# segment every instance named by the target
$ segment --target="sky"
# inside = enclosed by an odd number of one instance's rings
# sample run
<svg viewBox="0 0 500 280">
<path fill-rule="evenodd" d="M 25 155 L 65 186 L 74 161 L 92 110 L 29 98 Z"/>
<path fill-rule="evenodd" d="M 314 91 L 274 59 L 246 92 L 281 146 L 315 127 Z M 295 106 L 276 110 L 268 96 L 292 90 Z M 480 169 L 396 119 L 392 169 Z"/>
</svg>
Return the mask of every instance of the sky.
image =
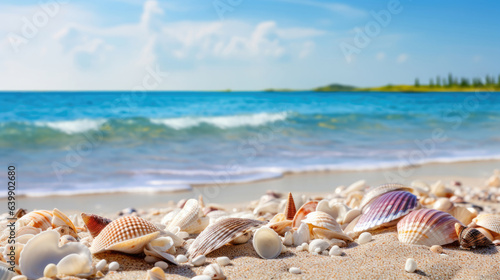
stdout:
<svg viewBox="0 0 500 280">
<path fill-rule="evenodd" d="M 458 76 L 474 77 L 500 74 L 500 16 L 500 1 L 494 1 L 428 0 L 348 1 L 300 0 L 178 0 L 162 1 L 120 0 L 98 1 L 58 0 L 1 0 L 0 5 L 0 90 L 131 90 L 143 87 L 152 90 L 259 90 L 269 88 L 308 89 L 334 83 L 362 86 L 377 86 L 389 84 L 412 83 L 417 76 L 423 84 L 437 75 L 445 76 L 450 72 Z"/>
</svg>

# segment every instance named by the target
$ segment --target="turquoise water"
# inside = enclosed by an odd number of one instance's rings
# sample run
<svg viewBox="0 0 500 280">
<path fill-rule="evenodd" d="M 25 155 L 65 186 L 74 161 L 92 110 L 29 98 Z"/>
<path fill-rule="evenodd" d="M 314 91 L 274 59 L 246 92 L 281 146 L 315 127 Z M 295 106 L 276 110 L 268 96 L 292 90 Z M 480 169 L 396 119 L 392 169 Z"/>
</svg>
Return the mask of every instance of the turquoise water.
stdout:
<svg viewBox="0 0 500 280">
<path fill-rule="evenodd" d="M 45 92 L 9 93 L 0 93 L 0 158 L 4 166 L 15 164 L 18 170 L 19 191 L 28 195 L 39 195 L 126 191 L 147 191 L 189 189 L 192 184 L 245 182 L 281 176 L 285 173 L 321 170 L 358 170 L 422 164 L 433 162 L 449 162 L 500 158 L 500 93 L 321 93 L 307 92 L 285 93 L 257 92 L 158 92 L 142 95 L 129 92 Z"/>
</svg>

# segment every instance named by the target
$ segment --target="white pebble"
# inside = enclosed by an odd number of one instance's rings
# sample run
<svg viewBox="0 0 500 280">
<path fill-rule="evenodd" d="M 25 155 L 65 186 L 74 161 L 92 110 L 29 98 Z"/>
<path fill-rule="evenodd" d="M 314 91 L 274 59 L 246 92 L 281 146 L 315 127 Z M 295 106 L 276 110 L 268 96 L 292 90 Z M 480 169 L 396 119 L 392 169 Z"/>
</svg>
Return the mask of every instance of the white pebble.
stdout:
<svg viewBox="0 0 500 280">
<path fill-rule="evenodd" d="M 283 254 L 287 252 L 288 252 L 288 248 L 284 245 L 282 244 L 281 254 Z"/>
<path fill-rule="evenodd" d="M 444 253 L 441 253 L 440 256 L 444 257 L 448 257 L 448 255 Z"/>
<path fill-rule="evenodd" d="M 201 255 L 197 257 L 192 260 L 191 263 L 195 266 L 199 266 L 203 265 L 206 261 L 206 257 L 203 255 Z"/>
<path fill-rule="evenodd" d="M 303 251 L 304 250 L 302 246 L 300 245 L 296 247 L 296 251 L 299 252 Z"/>
<path fill-rule="evenodd" d="M 200 275 L 196 276 L 190 279 L 193 280 L 212 280 L 212 278 L 210 276 L 206 275 Z"/>
<path fill-rule="evenodd" d="M 340 256 L 342 253 L 342 251 L 339 246 L 335 245 L 330 249 L 329 254 L 331 256 Z"/>
<path fill-rule="evenodd" d="M 224 256 L 222 257 L 218 257 L 216 260 L 217 263 L 221 266 L 225 266 L 229 264 L 230 264 L 230 259 L 228 257 Z"/>
<path fill-rule="evenodd" d="M 322 252 L 321 248 L 316 248 L 314 252 L 318 254 Z"/>
<path fill-rule="evenodd" d="M 408 258 L 405 265 L 405 270 L 408 272 L 412 273 L 416 271 L 417 267 L 417 263 L 416 262 L 413 258 Z"/>
<path fill-rule="evenodd" d="M 102 271 L 106 265 L 107 263 L 108 262 L 104 259 L 100 260 L 96 265 L 96 271 Z"/>
<path fill-rule="evenodd" d="M 10 279 L 13 280 L 28 280 L 28 278 L 26 276 L 22 275 L 16 275 L 18 276 L 14 276 L 14 277 Z"/>
<path fill-rule="evenodd" d="M 309 251 L 309 244 L 307 243 L 302 243 L 301 245 L 304 251 Z"/>
<path fill-rule="evenodd" d="M 159 261 L 155 263 L 154 266 L 157 267 L 162 268 L 160 269 L 166 270 L 168 268 L 168 264 L 166 262 L 162 261 Z"/>
<path fill-rule="evenodd" d="M 176 257 L 176 261 L 179 263 L 184 263 L 188 262 L 188 260 L 186 256 L 181 254 Z"/>
<path fill-rule="evenodd" d="M 51 278 L 56 276 L 57 274 L 57 266 L 55 264 L 51 263 L 46 266 L 43 273 L 44 277 Z"/>
<path fill-rule="evenodd" d="M 358 243 L 361 244 L 365 244 L 371 241 L 372 241 L 372 237 L 371 233 L 367 232 L 363 232 L 359 237 L 358 239 Z"/>
<path fill-rule="evenodd" d="M 291 267 L 289 270 L 290 273 L 295 274 L 300 274 L 301 272 L 300 268 L 295 267 Z"/>
<path fill-rule="evenodd" d="M 322 253 L 322 255 L 327 256 L 329 255 L 329 251 L 328 250 L 324 250 Z"/>
<path fill-rule="evenodd" d="M 111 262 L 109 265 L 108 269 L 110 270 L 108 271 L 116 271 L 118 270 L 120 266 L 118 262 Z"/>
</svg>

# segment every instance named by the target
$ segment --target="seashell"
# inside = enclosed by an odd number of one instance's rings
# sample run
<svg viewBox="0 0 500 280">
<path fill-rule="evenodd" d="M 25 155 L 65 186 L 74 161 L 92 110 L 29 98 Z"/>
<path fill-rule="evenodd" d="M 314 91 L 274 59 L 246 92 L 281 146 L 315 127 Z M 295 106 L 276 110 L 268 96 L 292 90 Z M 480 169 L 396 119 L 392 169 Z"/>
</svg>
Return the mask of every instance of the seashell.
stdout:
<svg viewBox="0 0 500 280">
<path fill-rule="evenodd" d="M 453 196 L 454 194 L 454 193 L 451 189 L 447 188 L 440 180 L 430 186 L 431 192 L 431 193 L 438 197 L 445 197 L 449 198 Z"/>
<path fill-rule="evenodd" d="M 329 242 L 331 246 L 346 247 L 347 247 L 347 245 L 346 241 L 339 239 L 334 238 L 326 240 Z"/>
<path fill-rule="evenodd" d="M 50 263 L 45 268 L 43 274 L 43 276 L 49 278 L 56 277 L 57 273 L 58 273 L 56 264 Z"/>
<path fill-rule="evenodd" d="M 198 234 L 202 231 L 209 225 L 210 219 L 209 217 L 198 217 L 197 219 L 184 227 L 181 232 L 185 232 L 189 234 Z"/>
<path fill-rule="evenodd" d="M 477 215 L 474 211 L 474 213 L 468 210 L 466 207 L 462 206 L 456 206 L 451 209 L 452 210 L 446 211 L 449 213 L 453 216 L 463 224 L 466 225 L 472 222 L 472 221 Z"/>
<path fill-rule="evenodd" d="M 116 271 L 120 268 L 120 264 L 118 262 L 114 261 L 115 262 L 111 262 L 108 267 L 108 270 L 111 271 Z"/>
<path fill-rule="evenodd" d="M 286 214 L 280 213 L 276 214 L 269 222 L 269 224 L 278 223 L 278 222 L 287 221 L 287 219 L 285 215 Z M 293 217 L 292 218 L 293 220 Z"/>
<path fill-rule="evenodd" d="M 396 183 L 387 183 L 389 184 L 384 184 L 372 189 L 369 191 L 364 195 L 360 205 L 360 209 L 364 209 L 362 208 L 367 205 L 376 198 L 386 193 L 399 190 L 411 192 L 413 191 L 413 189 L 404 185 Z"/>
<path fill-rule="evenodd" d="M 69 235 L 75 238 L 78 238 L 77 232 L 74 231 L 71 227 L 67 225 L 63 225 L 53 229 L 51 230 L 56 231 L 58 232 L 60 236 Z"/>
<path fill-rule="evenodd" d="M 357 191 L 362 191 L 367 187 L 366 182 L 365 180 L 360 180 L 353 183 L 342 192 L 343 195 L 346 196 L 350 193 Z"/>
<path fill-rule="evenodd" d="M 154 265 L 154 266 L 159 268 L 163 270 L 166 270 L 168 267 L 169 266 L 168 263 L 167 263 L 163 261 L 157 261 Z"/>
<path fill-rule="evenodd" d="M 189 227 L 193 223 L 197 222 L 202 223 L 198 220 L 202 213 L 199 204 L 198 200 L 194 199 L 189 199 L 185 204 L 181 211 L 174 217 L 172 221 L 168 224 L 167 229 L 169 231 L 176 227 L 179 227 L 181 231 L 186 231 L 185 229 Z M 207 222 L 208 224 L 208 219 Z"/>
<path fill-rule="evenodd" d="M 17 229 L 16 233 L 16 237 L 18 237 L 27 234 L 36 235 L 42 232 L 43 231 L 39 228 L 34 227 L 30 226 L 25 226 L 18 229 Z"/>
<path fill-rule="evenodd" d="M 423 181 L 417 180 L 413 180 L 410 185 L 413 190 L 415 191 L 421 196 L 425 194 L 426 195 L 430 192 L 430 188 L 428 184 Z"/>
<path fill-rule="evenodd" d="M 320 239 L 313 239 L 309 244 L 309 250 L 310 252 L 314 252 L 318 250 L 321 252 L 327 249 L 330 245 L 327 241 Z"/>
<path fill-rule="evenodd" d="M 433 209 L 434 209 L 446 212 L 450 211 L 454 206 L 454 205 L 449 198 L 441 197 L 436 200 L 433 205 Z"/>
<path fill-rule="evenodd" d="M 441 254 L 443 251 L 443 250 L 442 246 L 438 245 L 433 245 L 430 247 L 430 251 L 434 252 L 435 253 Z"/>
<path fill-rule="evenodd" d="M 48 229 L 52 227 L 52 218 L 53 216 L 52 211 L 44 210 L 39 210 L 37 211 L 33 211 L 23 216 L 19 219 L 16 222 L 16 228 L 20 228 L 26 226 L 30 226 L 41 229 L 43 231 Z"/>
<path fill-rule="evenodd" d="M 147 271 L 147 274 L 145 280 L 166 280 L 166 278 L 164 270 L 159 267 L 155 267 Z"/>
<path fill-rule="evenodd" d="M 330 236 L 328 236 L 328 239 L 335 238 L 344 240 L 353 241 L 352 238 L 345 234 L 342 230 L 340 226 L 333 217 L 326 213 L 321 211 L 310 212 L 306 217 L 302 222 L 307 224 L 310 230 L 310 234 L 313 235 L 313 233 L 318 234 L 325 231 L 313 231 L 314 228 L 317 228 L 330 231 Z"/>
<path fill-rule="evenodd" d="M 25 234 L 18 237 L 15 239 L 16 243 L 22 244 L 26 244 L 29 240 L 35 236 L 36 235 L 30 234 Z"/>
<path fill-rule="evenodd" d="M 191 263 L 195 266 L 199 266 L 203 265 L 206 261 L 206 259 L 205 255 L 200 255 L 198 256 L 194 258 L 193 258 Z"/>
<path fill-rule="evenodd" d="M 73 276 L 82 274 L 86 274 L 90 273 L 92 268 L 87 256 L 78 254 L 69 254 L 59 261 L 57 265 L 57 273 L 60 274 Z"/>
<path fill-rule="evenodd" d="M 359 191 L 355 192 L 351 192 L 346 199 L 346 204 L 351 208 L 356 208 L 360 206 L 363 196 L 363 192 Z"/>
<path fill-rule="evenodd" d="M 340 256 L 342 255 L 342 251 L 339 246 L 335 245 L 329 250 L 329 255 L 332 256 Z"/>
<path fill-rule="evenodd" d="M 176 257 L 176 261 L 179 263 L 184 263 L 188 262 L 188 260 L 186 256 L 181 254 Z"/>
<path fill-rule="evenodd" d="M 286 246 L 291 246 L 293 243 L 293 234 L 289 231 L 287 232 L 286 232 L 284 236 L 283 243 Z"/>
<path fill-rule="evenodd" d="M 293 242 L 295 246 L 298 246 L 304 243 L 306 243 L 310 241 L 310 233 L 309 228 L 306 223 L 302 223 L 299 227 L 298 230 L 293 233 Z"/>
<path fill-rule="evenodd" d="M 228 257 L 224 256 L 222 257 L 218 257 L 216 260 L 217 263 L 221 266 L 226 266 L 230 264 L 230 259 Z"/>
<path fill-rule="evenodd" d="M 361 244 L 365 244 L 370 242 L 374 239 L 373 238 L 371 234 L 372 233 L 366 232 L 362 232 L 358 238 L 358 243 Z"/>
<path fill-rule="evenodd" d="M 154 240 L 148 243 L 144 248 L 144 252 L 147 256 L 151 256 L 156 258 L 157 259 L 164 260 L 174 265 L 179 265 L 176 261 L 174 256 L 169 253 L 167 253 L 167 250 L 174 248 L 172 239 L 169 237 L 161 237 L 159 238 Z"/>
<path fill-rule="evenodd" d="M 96 265 L 96 270 L 98 271 L 102 271 L 106 265 L 107 263 L 108 262 L 104 259 L 100 260 Z"/>
<path fill-rule="evenodd" d="M 252 235 L 251 231 L 248 231 L 246 232 L 238 237 L 237 237 L 230 242 L 231 244 L 235 245 L 244 244 L 248 242 L 252 236 Z"/>
<path fill-rule="evenodd" d="M 253 246 L 255 250 L 259 256 L 265 259 L 273 259 L 280 255 L 282 248 L 282 243 L 281 239 L 277 233 L 273 230 L 268 227 L 262 227 L 255 231 L 253 241 Z"/>
<path fill-rule="evenodd" d="M 12 218 L 19 219 L 25 215 L 27 214 L 27 209 L 21 208 L 19 208 L 15 213 Z"/>
<path fill-rule="evenodd" d="M 455 223 L 460 223 L 456 218 L 445 212 L 432 209 L 421 209 L 412 212 L 399 221 L 397 225 L 398 234 L 398 238 L 400 242 L 408 244 L 414 244 L 430 246 L 435 245 L 445 245 L 457 241 L 458 237 L 455 230 Z"/>
<path fill-rule="evenodd" d="M 489 239 L 477 229 L 469 227 L 466 227 L 456 222 L 455 226 L 456 232 L 458 236 L 460 247 L 466 249 L 479 247 L 483 247 L 487 246 L 492 245 L 492 241 Z"/>
<path fill-rule="evenodd" d="M 0 272 L 0 275 L 2 275 L 2 277 L 5 277 L 4 275 L 9 275 L 7 276 L 6 277 L 13 277 L 11 278 L 0 278 L 0 279 L 5 280 L 9 280 L 7 279 L 14 280 L 28 280 L 28 278 L 27 277 L 23 275 L 20 275 L 12 276 L 16 274 L 4 274 L 6 273 L 2 274 Z M 11 272 L 9 271 L 9 273 L 13 273 Z"/>
<path fill-rule="evenodd" d="M 279 202 L 276 200 L 272 200 L 261 204 L 260 204 L 254 209 L 253 214 L 256 216 L 260 216 L 266 213 L 270 213 L 274 214 L 278 212 L 279 206 Z"/>
<path fill-rule="evenodd" d="M 311 201 L 306 203 L 296 212 L 296 213 L 293 219 L 292 226 L 294 228 L 295 228 L 299 227 L 301 222 L 306 216 L 308 214 L 315 211 L 318 204 L 319 203 L 315 201 Z"/>
<path fill-rule="evenodd" d="M 77 230 L 75 226 L 71 220 L 62 212 L 56 208 L 54 208 L 52 212 L 53 215 L 52 220 L 52 226 L 55 228 L 62 226 L 68 226 L 75 234 L 76 236 Z M 74 235 L 75 239 L 77 236 L 75 237 Z"/>
<path fill-rule="evenodd" d="M 352 231 L 354 233 L 372 230 L 383 227 L 387 227 L 396 224 L 397 220 L 414 210 L 420 207 L 418 203 L 415 195 L 405 191 L 394 191 L 382 195 L 373 200 L 370 204 L 366 205 L 363 211 L 363 214 L 351 222 L 346 229 L 346 232 Z"/>
<path fill-rule="evenodd" d="M 164 225 L 168 225 L 173 219 L 181 210 L 182 209 L 177 208 L 172 211 L 171 211 L 165 215 L 162 219 L 160 223 Z"/>
<path fill-rule="evenodd" d="M 221 268 L 218 264 L 210 264 L 204 269 L 203 274 L 204 275 L 210 276 L 210 278 L 214 280 L 219 279 L 226 279 L 226 277 L 223 273 L 223 272 Z"/>
<path fill-rule="evenodd" d="M 115 220 L 105 227 L 93 241 L 90 250 L 94 254 L 109 250 L 110 251 L 118 251 L 130 254 L 136 254 L 142 252 L 145 245 L 149 243 L 152 240 L 158 237 L 160 230 L 152 223 L 142 218 L 134 216 L 124 216 Z"/>
<path fill-rule="evenodd" d="M 24 247 L 20 254 L 20 259 L 19 261 L 21 273 L 31 279 L 32 278 L 36 279 L 42 277 L 45 267 L 50 263 L 59 263 L 67 256 L 75 255 L 79 257 L 79 271 L 83 273 L 90 272 L 92 262 L 91 253 L 87 247 L 77 242 L 71 242 L 59 248 L 58 244 L 60 236 L 56 231 L 45 231 L 32 238 Z"/>
<path fill-rule="evenodd" d="M 500 235 L 500 215 L 498 214 L 480 214 L 472 220 L 476 225 L 486 229 L 494 236 L 496 236 Z"/>
<path fill-rule="evenodd" d="M 72 237 L 74 236 L 68 235 L 65 235 L 61 236 L 59 240 L 59 244 L 57 245 L 62 246 L 68 243 L 73 242 L 77 242 L 76 238 Z"/>
<path fill-rule="evenodd" d="M 0 280 L 11 280 L 15 278 L 20 276 L 16 276 L 16 274 L 9 270 L 9 265 L 8 267 L 7 263 L 2 262 L 2 263 L 0 266 Z M 28 280 L 27 279 L 24 275 L 24 280 Z"/>
<path fill-rule="evenodd" d="M 95 238 L 106 226 L 112 222 L 110 219 L 93 214 L 81 213 L 81 215 L 82 219 L 88 230 L 91 236 Z"/>
<path fill-rule="evenodd" d="M 340 220 L 338 219 L 343 220 L 346 214 L 350 209 L 348 206 L 342 203 L 337 202 L 333 201 L 329 202 L 325 200 L 321 200 L 318 204 L 316 211 L 321 211 L 326 213 L 330 215 L 335 219 Z"/>
<path fill-rule="evenodd" d="M 341 224 L 348 224 L 354 220 L 356 218 L 362 214 L 362 211 L 359 209 L 351 209 L 346 213 L 344 218 Z"/>
<path fill-rule="evenodd" d="M 280 235 L 284 236 L 286 232 L 290 231 L 292 228 L 291 229 L 292 223 L 292 221 L 288 220 L 284 220 L 286 221 L 283 221 L 275 223 L 269 223 L 267 226 L 275 231 Z"/>
<path fill-rule="evenodd" d="M 294 200 L 291 192 L 289 192 L 288 195 L 287 201 L 285 207 L 284 215 L 287 220 L 293 220 L 294 217 L 296 213 L 296 208 Z"/>
<path fill-rule="evenodd" d="M 499 173 L 496 169 L 495 171 L 495 174 L 490 177 L 486 182 L 486 185 L 489 187 L 496 187 L 496 188 L 500 187 L 500 178 Z"/>
<path fill-rule="evenodd" d="M 405 264 L 405 271 L 412 273 L 416 271 L 418 266 L 417 265 L 416 261 L 412 258 L 408 258 Z"/>
<path fill-rule="evenodd" d="M 20 243 L 17 243 L 13 244 L 9 244 L 9 247 L 13 247 L 15 255 L 14 261 L 16 265 L 19 265 L 20 257 L 20 255 L 23 250 L 25 246 L 25 244 Z M 4 260 L 7 260 L 12 261 L 12 260 L 8 254 L 9 253 L 10 253 L 12 248 L 9 248 L 9 250 L 5 249 L 3 250 L 2 255 Z M 1 261 L 0 264 L 2 263 Z"/>
<path fill-rule="evenodd" d="M 211 277 L 207 275 L 200 275 L 196 276 L 190 279 L 193 280 L 211 280 Z"/>
<path fill-rule="evenodd" d="M 193 258 L 202 255 L 206 255 L 230 242 L 236 238 L 242 235 L 247 231 L 254 227 L 257 227 L 265 223 L 257 220 L 238 218 L 227 218 L 210 225 L 201 232 L 189 248 L 188 253 L 192 259 Z"/>
</svg>

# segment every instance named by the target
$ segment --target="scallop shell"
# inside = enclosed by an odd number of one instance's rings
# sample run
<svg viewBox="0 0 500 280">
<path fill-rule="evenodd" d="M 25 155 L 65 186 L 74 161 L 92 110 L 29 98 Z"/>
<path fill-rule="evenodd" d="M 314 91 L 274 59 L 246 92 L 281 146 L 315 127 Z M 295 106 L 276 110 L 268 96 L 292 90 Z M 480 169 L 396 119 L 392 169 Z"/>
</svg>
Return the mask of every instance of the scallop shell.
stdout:
<svg viewBox="0 0 500 280">
<path fill-rule="evenodd" d="M 112 222 L 112 220 L 107 218 L 103 217 L 93 214 L 81 213 L 81 215 L 82 219 L 88 230 L 91 236 L 95 238 L 106 226 Z"/>
<path fill-rule="evenodd" d="M 286 202 L 284 214 L 286 219 L 289 220 L 293 220 L 294 217 L 297 211 L 296 210 L 295 203 L 291 192 L 289 192 L 288 195 L 287 202 Z"/>
<path fill-rule="evenodd" d="M 259 256 L 265 259 L 273 259 L 280 255 L 282 248 L 282 241 L 278 234 L 275 231 L 268 227 L 262 227 L 255 231 L 253 239 L 253 246 L 255 250 Z"/>
<path fill-rule="evenodd" d="M 62 226 L 68 226 L 76 235 L 77 231 L 77 230 L 75 226 L 71 220 L 62 212 L 56 208 L 54 208 L 52 212 L 53 215 L 52 220 L 52 225 L 54 228 Z"/>
<path fill-rule="evenodd" d="M 409 187 L 401 184 L 395 183 L 387 183 L 389 184 L 384 184 L 372 189 L 367 193 L 364 195 L 360 205 L 360 209 L 361 209 L 368 204 L 374 199 L 384 194 L 389 192 L 401 190 L 411 192 L 412 188 Z"/>
<path fill-rule="evenodd" d="M 260 226 L 265 223 L 257 220 L 238 218 L 227 218 L 210 225 L 201 232 L 190 246 L 188 252 L 191 259 L 200 255 L 206 255 L 215 250 L 223 246 L 238 237 L 242 235 L 251 228 Z"/>
<path fill-rule="evenodd" d="M 466 225 L 472 222 L 472 221 L 477 215 L 474 211 L 474 213 L 468 210 L 466 207 L 462 206 L 456 206 L 451 209 L 452 210 L 446 211 L 449 213 L 461 222 L 461 223 Z"/>
<path fill-rule="evenodd" d="M 403 191 L 394 191 L 382 195 L 375 199 L 369 204 L 365 206 L 363 214 L 351 222 L 346 229 L 346 232 L 352 231 L 353 233 L 357 233 L 393 225 L 397 220 L 420 207 L 417 201 L 417 197 L 409 192 Z"/>
<path fill-rule="evenodd" d="M 308 214 L 315 211 L 318 204 L 319 203 L 315 201 L 312 201 L 305 203 L 296 213 L 293 219 L 292 227 L 295 228 L 299 227 L 301 222 L 306 216 Z"/>
<path fill-rule="evenodd" d="M 477 225 L 484 228 L 497 235 L 500 235 L 500 215 L 496 214 L 481 214 L 472 220 L 476 225 Z"/>
<path fill-rule="evenodd" d="M 180 212 L 179 212 L 167 226 L 167 230 L 171 230 L 176 227 L 179 227 L 182 232 L 193 223 L 197 223 L 198 218 L 202 215 L 198 200 L 194 199 L 189 199 L 184 205 Z"/>
<path fill-rule="evenodd" d="M 77 242 L 73 242 L 66 244 L 61 247 L 58 246 L 60 235 L 54 231 L 45 231 L 32 238 L 25 246 L 21 252 L 19 261 L 21 273 L 31 279 L 37 279 L 43 277 L 43 272 L 46 266 L 51 263 L 57 264 L 66 257 L 72 255 L 78 255 L 80 261 L 79 268 L 79 272 L 90 271 L 92 262 L 91 254 L 88 248 L 84 245 Z"/>
<path fill-rule="evenodd" d="M 271 224 L 280 222 L 288 220 L 287 219 L 284 213 L 279 213 L 274 216 L 273 217 L 269 222 Z M 292 218 L 293 220 L 293 217 Z"/>
<path fill-rule="evenodd" d="M 400 242 L 408 244 L 414 244 L 430 246 L 435 245 L 445 245 L 457 241 L 458 237 L 455 230 L 455 223 L 459 223 L 459 221 L 448 213 L 442 211 L 431 209 L 421 209 L 412 212 L 400 220 L 397 225 L 398 237 Z"/>
<path fill-rule="evenodd" d="M 482 247 L 488 246 L 493 244 L 491 240 L 489 239 L 477 229 L 469 227 L 466 227 L 456 222 L 455 226 L 456 232 L 459 238 L 459 241 L 461 248 L 467 249 L 471 248 Z"/>
<path fill-rule="evenodd" d="M 107 250 L 125 252 L 123 253 L 136 254 L 142 252 L 145 245 L 160 235 L 160 229 L 150 222 L 142 218 L 134 216 L 124 216 L 115 220 L 105 227 L 93 241 L 90 249 L 92 253 L 99 253 Z"/>
<path fill-rule="evenodd" d="M 40 228 L 42 231 L 48 229 L 52 227 L 52 218 L 53 216 L 52 211 L 44 210 L 39 210 L 37 211 L 33 211 L 23 216 L 19 219 L 17 220 L 16 224 L 16 228 L 20 228 L 24 226 L 31 226 L 36 228 Z"/>
<path fill-rule="evenodd" d="M 189 224 L 187 225 L 182 229 L 181 230 L 186 232 L 190 234 L 198 234 L 202 231 L 208 226 L 210 222 L 210 218 L 208 217 L 198 217 L 198 218 Z"/>
<path fill-rule="evenodd" d="M 341 239 L 344 240 L 353 241 L 352 238 L 345 234 L 342 230 L 340 226 L 332 216 L 324 212 L 320 211 L 310 212 L 306 217 L 302 222 L 308 225 L 310 230 L 310 234 L 313 235 L 313 229 L 318 228 L 328 230 L 332 233 L 330 233 L 331 238 Z"/>
</svg>

